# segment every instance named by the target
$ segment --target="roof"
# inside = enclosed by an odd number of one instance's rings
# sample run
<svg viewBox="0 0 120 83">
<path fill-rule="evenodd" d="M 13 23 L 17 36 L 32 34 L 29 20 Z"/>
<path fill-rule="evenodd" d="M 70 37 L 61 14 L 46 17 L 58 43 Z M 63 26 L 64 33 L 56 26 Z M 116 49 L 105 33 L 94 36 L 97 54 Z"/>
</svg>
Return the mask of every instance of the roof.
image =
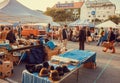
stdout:
<svg viewBox="0 0 120 83">
<path fill-rule="evenodd" d="M 55 8 L 59 8 L 66 9 L 71 8 L 69 9 L 81 8 L 84 2 L 74 2 L 72 3 L 62 3 L 56 4 L 52 7 Z"/>
</svg>

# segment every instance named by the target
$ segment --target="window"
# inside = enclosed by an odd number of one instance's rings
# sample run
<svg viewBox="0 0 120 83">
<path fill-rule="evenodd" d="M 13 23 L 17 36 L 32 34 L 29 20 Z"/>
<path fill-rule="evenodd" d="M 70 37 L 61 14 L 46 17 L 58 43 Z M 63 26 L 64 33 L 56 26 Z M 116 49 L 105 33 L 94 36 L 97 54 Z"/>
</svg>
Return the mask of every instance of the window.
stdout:
<svg viewBox="0 0 120 83">
<path fill-rule="evenodd" d="M 105 15 L 102 16 L 105 17 Z"/>
<path fill-rule="evenodd" d="M 100 17 L 100 15 L 96 16 L 99 17 Z"/>
</svg>

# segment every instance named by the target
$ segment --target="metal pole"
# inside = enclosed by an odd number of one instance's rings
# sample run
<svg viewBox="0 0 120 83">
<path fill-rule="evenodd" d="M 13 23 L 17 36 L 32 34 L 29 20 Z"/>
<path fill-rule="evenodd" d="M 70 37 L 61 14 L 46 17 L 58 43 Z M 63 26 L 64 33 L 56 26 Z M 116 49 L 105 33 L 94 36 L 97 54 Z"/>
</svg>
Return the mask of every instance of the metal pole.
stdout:
<svg viewBox="0 0 120 83">
<path fill-rule="evenodd" d="M 97 1 L 95 0 L 94 11 L 95 9 L 94 20 L 94 24 L 95 26 L 96 14 L 96 9 Z"/>
</svg>

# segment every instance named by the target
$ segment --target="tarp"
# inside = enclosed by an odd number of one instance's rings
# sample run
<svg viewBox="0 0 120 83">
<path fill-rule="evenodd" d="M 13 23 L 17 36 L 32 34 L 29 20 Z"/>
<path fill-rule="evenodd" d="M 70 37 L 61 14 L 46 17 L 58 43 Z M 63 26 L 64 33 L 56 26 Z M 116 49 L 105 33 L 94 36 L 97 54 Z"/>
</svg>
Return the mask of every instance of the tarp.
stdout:
<svg viewBox="0 0 120 83">
<path fill-rule="evenodd" d="M 0 22 L 0 25 L 14 25 L 12 23 L 4 22 Z"/>
<path fill-rule="evenodd" d="M 116 28 L 117 24 L 113 22 L 110 20 L 107 21 L 102 23 L 95 26 L 95 27 L 99 28 L 103 27 L 104 28 L 110 28 L 108 27 Z"/>
<path fill-rule="evenodd" d="M 59 23 L 55 22 L 50 22 L 51 27 L 52 26 L 59 27 L 61 25 Z"/>
<path fill-rule="evenodd" d="M 89 22 L 90 21 L 85 20 L 81 20 L 79 19 L 69 24 L 68 26 L 85 26 L 94 27 L 94 24 Z"/>
<path fill-rule="evenodd" d="M 51 22 L 52 20 L 52 18 L 43 14 L 40 12 L 35 11 L 28 8 L 23 5 L 17 1 L 15 0 L 3 0 L 5 1 L 1 3 L 0 6 L 1 10 L 0 8 L 0 13 L 4 13 L 7 17 L 4 18 L 4 16 L 3 16 L 3 20 L 14 20 L 15 19 L 21 22 L 22 24 L 22 22 L 24 23 L 27 22 L 25 23 L 31 22 L 35 22 L 35 23 L 39 22 L 37 23 L 41 22 L 45 23 L 43 22 Z M 1 15 L 0 19 L 2 17 Z"/>
<path fill-rule="evenodd" d="M 67 25 L 70 27 L 71 26 L 79 26 L 81 22 L 80 19 L 77 20 Z"/>
</svg>

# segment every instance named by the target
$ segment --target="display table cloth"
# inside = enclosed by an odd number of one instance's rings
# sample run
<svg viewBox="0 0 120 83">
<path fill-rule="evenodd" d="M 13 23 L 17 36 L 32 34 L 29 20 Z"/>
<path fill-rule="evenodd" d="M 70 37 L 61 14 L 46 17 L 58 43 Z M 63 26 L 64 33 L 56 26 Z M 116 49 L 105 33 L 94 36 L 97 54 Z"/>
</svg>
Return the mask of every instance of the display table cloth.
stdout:
<svg viewBox="0 0 120 83">
<path fill-rule="evenodd" d="M 60 54 L 59 56 L 69 58 L 75 59 L 80 61 L 80 63 L 79 64 L 75 66 L 71 65 L 68 65 L 68 69 L 71 71 L 67 74 L 71 75 L 74 70 L 75 72 L 77 68 L 80 68 L 81 64 L 88 62 L 95 62 L 96 60 L 96 53 L 94 52 L 89 51 L 77 50 L 73 50 L 71 51 L 65 52 L 64 54 Z M 22 83 L 49 83 L 53 82 L 49 80 L 48 77 L 40 77 L 39 78 L 38 73 L 30 73 L 26 70 L 24 70 L 22 74 Z M 63 76 L 63 78 L 66 77 L 68 76 Z M 59 81 L 58 81 L 59 83 L 62 79 Z"/>
<path fill-rule="evenodd" d="M 6 47 L 7 50 L 10 50 L 11 49 L 10 44 L 6 43 L 2 43 L 4 44 L 0 44 L 0 49 L 2 47 Z"/>
</svg>

